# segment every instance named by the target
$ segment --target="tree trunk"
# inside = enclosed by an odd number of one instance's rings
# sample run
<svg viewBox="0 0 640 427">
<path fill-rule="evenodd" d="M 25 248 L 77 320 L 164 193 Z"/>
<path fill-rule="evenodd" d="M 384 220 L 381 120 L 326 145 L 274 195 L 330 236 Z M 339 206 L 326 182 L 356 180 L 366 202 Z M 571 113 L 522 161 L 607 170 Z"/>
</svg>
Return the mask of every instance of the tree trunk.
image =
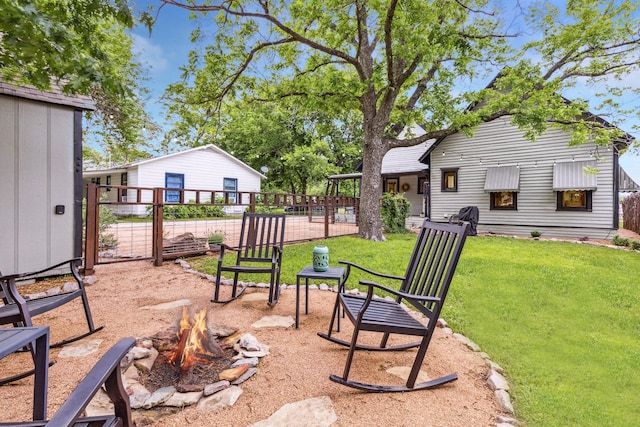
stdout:
<svg viewBox="0 0 640 427">
<path fill-rule="evenodd" d="M 360 209 L 359 236 L 363 238 L 375 241 L 383 241 L 384 237 L 382 231 L 382 223 L 380 215 L 380 200 L 383 192 L 381 172 L 382 160 L 386 152 L 381 136 L 365 135 L 363 151 L 363 158 Z"/>
</svg>

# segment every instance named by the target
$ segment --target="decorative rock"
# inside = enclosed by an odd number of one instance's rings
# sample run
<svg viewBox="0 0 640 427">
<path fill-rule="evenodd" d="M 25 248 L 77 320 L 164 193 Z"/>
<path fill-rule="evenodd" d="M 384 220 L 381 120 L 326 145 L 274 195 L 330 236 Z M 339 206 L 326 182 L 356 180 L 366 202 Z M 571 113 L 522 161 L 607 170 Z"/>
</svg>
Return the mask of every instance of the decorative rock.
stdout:
<svg viewBox="0 0 640 427">
<path fill-rule="evenodd" d="M 249 367 L 248 365 L 241 365 L 234 368 L 227 369 L 219 373 L 219 380 L 226 380 L 232 382 L 239 378 L 248 371 Z"/>
<path fill-rule="evenodd" d="M 319 289 L 317 285 L 315 284 L 310 284 L 309 286 L 308 284 L 308 289 L 312 290 L 316 290 Z"/>
<path fill-rule="evenodd" d="M 80 357 L 88 355 L 97 352 L 99 346 L 103 340 L 99 339 L 86 339 L 75 342 L 74 345 L 64 346 L 58 355 L 58 357 L 63 358 L 67 358 Z"/>
<path fill-rule="evenodd" d="M 215 383 L 209 384 L 205 386 L 203 392 L 203 396 L 206 397 L 225 389 L 229 387 L 231 382 L 224 380 Z"/>
<path fill-rule="evenodd" d="M 479 346 L 465 336 L 454 332 L 453 336 L 460 342 L 466 346 L 473 351 L 478 352 L 482 351 L 481 350 Z"/>
<path fill-rule="evenodd" d="M 60 288 L 51 288 L 45 292 L 47 296 L 51 296 L 56 295 L 61 293 L 61 292 Z"/>
<path fill-rule="evenodd" d="M 438 318 L 437 323 L 437 327 L 444 328 L 448 327 L 448 326 L 447 322 L 443 319 L 442 318 Z"/>
<path fill-rule="evenodd" d="M 68 293 L 66 292 L 71 292 L 75 291 L 79 289 L 79 286 L 77 282 L 66 282 L 62 287 L 62 292 Z"/>
<path fill-rule="evenodd" d="M 43 298 L 47 296 L 46 292 L 38 292 L 40 293 L 29 294 L 25 295 L 24 298 L 25 300 L 29 300 Z"/>
<path fill-rule="evenodd" d="M 142 339 L 138 339 L 136 343 L 136 346 L 149 349 L 153 348 L 153 341 L 149 338 L 140 338 Z"/>
<path fill-rule="evenodd" d="M 100 388 L 91 401 L 85 409 L 86 416 L 90 417 L 95 416 L 112 415 L 114 412 L 114 406 L 106 392 L 101 388 Z"/>
<path fill-rule="evenodd" d="M 242 365 L 247 365 L 251 367 L 255 367 L 259 364 L 259 359 L 256 357 L 248 358 L 244 358 L 239 359 L 230 366 L 232 367 L 236 367 Z"/>
<path fill-rule="evenodd" d="M 196 403 L 200 400 L 203 395 L 202 391 L 197 392 L 179 393 L 177 392 L 172 395 L 164 402 L 164 406 L 177 407 L 183 407 L 192 405 Z"/>
<path fill-rule="evenodd" d="M 339 285 L 334 285 L 331 289 L 332 292 L 337 293 L 339 292 Z"/>
<path fill-rule="evenodd" d="M 346 292 L 349 294 L 354 295 L 359 295 L 360 293 L 359 289 L 355 288 L 353 289 L 352 289 Z"/>
<path fill-rule="evenodd" d="M 151 353 L 150 349 L 137 346 L 133 346 L 129 352 L 134 361 L 135 360 L 141 359 L 147 357 L 151 354 Z"/>
<path fill-rule="evenodd" d="M 248 370 L 237 379 L 236 380 L 231 382 L 232 385 L 238 385 L 244 382 L 250 378 L 258 372 L 257 368 L 253 367 L 249 367 Z M 243 366 L 249 366 L 247 365 L 240 365 Z"/>
<path fill-rule="evenodd" d="M 256 287 L 259 288 L 269 288 L 270 286 L 269 284 L 262 282 L 260 282 L 256 284 Z"/>
<path fill-rule="evenodd" d="M 198 403 L 197 408 L 198 412 L 209 412 L 221 408 L 232 406 L 243 392 L 242 388 L 235 386 L 231 386 L 220 391 L 203 399 Z"/>
<path fill-rule="evenodd" d="M 157 390 L 150 395 L 147 400 L 143 403 L 142 408 L 147 409 L 157 406 L 165 402 L 176 392 L 176 388 L 172 386 L 164 387 Z"/>
<path fill-rule="evenodd" d="M 94 275 L 90 275 L 92 276 L 85 276 L 83 279 L 83 283 L 85 286 L 89 286 L 93 285 L 97 282 L 98 278 Z"/>
<path fill-rule="evenodd" d="M 262 318 L 250 326 L 257 328 L 261 328 L 278 327 L 287 328 L 292 326 L 295 322 L 291 316 L 286 316 L 270 315 Z"/>
<path fill-rule="evenodd" d="M 140 409 L 148 398 L 152 395 L 141 383 L 136 382 L 131 384 L 127 391 L 129 394 L 130 404 L 132 409 Z"/>
<path fill-rule="evenodd" d="M 487 382 L 492 390 L 503 390 L 507 391 L 510 389 L 507 381 L 502 375 L 492 369 Z"/>
<path fill-rule="evenodd" d="M 397 366 L 393 367 L 387 369 L 386 372 L 396 376 L 406 381 L 408 378 L 412 367 L 406 366 Z M 430 378 L 427 373 L 421 370 L 419 371 L 416 383 L 418 383 L 430 381 Z"/>
<path fill-rule="evenodd" d="M 171 302 L 164 303 L 152 306 L 146 306 L 140 307 L 140 309 L 147 310 L 167 310 L 172 309 L 191 304 L 190 300 L 186 299 L 181 299 L 183 300 L 179 300 Z"/>
<path fill-rule="evenodd" d="M 135 366 L 131 365 L 126 370 L 123 375 L 125 382 L 127 385 L 124 387 L 128 387 L 128 385 L 134 382 L 138 382 L 140 377 L 138 369 Z"/>
<path fill-rule="evenodd" d="M 329 286 L 325 283 L 321 283 L 319 286 L 319 288 L 321 291 L 325 291 L 329 290 Z"/>
<path fill-rule="evenodd" d="M 485 361 L 489 367 L 491 369 L 501 374 L 505 373 L 504 372 L 503 368 L 492 360 L 488 359 L 489 360 L 485 360 Z"/>
<path fill-rule="evenodd" d="M 134 364 L 137 368 L 146 372 L 150 371 L 159 353 L 155 348 L 152 348 L 148 357 L 134 361 Z"/>
<path fill-rule="evenodd" d="M 442 328 L 442 333 L 445 335 L 449 336 L 453 335 L 453 331 L 452 329 L 447 327 L 448 328 Z"/>
<path fill-rule="evenodd" d="M 243 301 L 250 302 L 263 302 L 268 300 L 268 294 L 263 292 L 254 292 L 250 293 L 246 293 L 242 296 L 241 300 Z"/>
<path fill-rule="evenodd" d="M 208 324 L 208 329 L 210 333 L 214 336 L 219 337 L 227 337 L 237 332 L 237 329 L 225 327 L 225 326 L 214 325 Z"/>
<path fill-rule="evenodd" d="M 330 426 L 338 420 L 331 401 L 329 397 L 325 396 L 312 398 L 297 402 L 286 404 L 267 419 L 256 423 L 249 427 L 292 426 L 307 427 L 326 427 Z"/>
<path fill-rule="evenodd" d="M 234 350 L 240 355 L 241 355 L 246 358 L 258 357 L 259 358 L 264 357 L 269 354 L 269 347 L 263 344 L 260 344 L 260 346 L 261 350 L 257 351 L 248 351 L 243 349 L 238 345 L 234 346 Z"/>
<path fill-rule="evenodd" d="M 242 335 L 239 342 L 240 346 L 245 349 L 251 351 L 257 351 L 261 349 L 260 344 L 255 336 L 252 335 L 247 333 L 247 334 Z"/>
<path fill-rule="evenodd" d="M 493 392 L 495 396 L 503 410 L 509 414 L 514 414 L 514 409 L 511 402 L 510 397 L 508 392 L 504 390 L 497 390 Z"/>
<path fill-rule="evenodd" d="M 221 340 L 219 340 L 218 344 L 223 348 L 230 348 L 234 346 L 240 339 L 242 335 L 241 331 L 237 331 L 231 335 L 228 336 Z"/>
<path fill-rule="evenodd" d="M 510 417 L 499 416 L 498 415 L 497 420 L 500 424 L 515 426 L 518 426 L 519 424 L 518 420 L 515 419 Z"/>
</svg>

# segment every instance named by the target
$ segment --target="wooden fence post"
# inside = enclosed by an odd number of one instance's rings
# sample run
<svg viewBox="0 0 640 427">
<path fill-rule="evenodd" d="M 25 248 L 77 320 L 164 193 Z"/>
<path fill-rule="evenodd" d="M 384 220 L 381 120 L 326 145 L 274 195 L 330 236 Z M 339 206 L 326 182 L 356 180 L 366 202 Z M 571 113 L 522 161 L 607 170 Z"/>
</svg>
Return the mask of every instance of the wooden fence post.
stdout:
<svg viewBox="0 0 640 427">
<path fill-rule="evenodd" d="M 86 223 L 85 228 L 86 232 L 85 239 L 84 272 L 85 275 L 91 275 L 95 273 L 94 267 L 97 261 L 98 249 L 98 233 L 99 207 L 97 201 L 97 187 L 95 183 L 89 183 L 87 192 L 86 215 Z"/>
<path fill-rule="evenodd" d="M 163 262 L 163 188 L 154 188 L 153 193 L 153 215 L 152 222 L 153 220 L 152 243 L 152 251 L 154 259 L 154 266 L 162 266 Z"/>
</svg>

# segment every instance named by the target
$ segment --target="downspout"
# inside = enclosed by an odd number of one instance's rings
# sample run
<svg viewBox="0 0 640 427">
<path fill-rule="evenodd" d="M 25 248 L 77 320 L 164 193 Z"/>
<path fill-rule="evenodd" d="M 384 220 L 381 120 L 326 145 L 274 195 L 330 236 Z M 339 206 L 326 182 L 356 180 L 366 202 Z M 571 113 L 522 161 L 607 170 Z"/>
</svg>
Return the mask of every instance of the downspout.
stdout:
<svg viewBox="0 0 640 427">
<path fill-rule="evenodd" d="M 74 110 L 73 123 L 73 145 L 74 189 L 74 204 L 73 209 L 74 233 L 73 256 L 78 257 L 82 256 L 82 229 L 83 225 L 82 216 L 82 169 L 83 165 L 82 150 L 82 118 L 83 114 L 82 110 Z"/>
</svg>

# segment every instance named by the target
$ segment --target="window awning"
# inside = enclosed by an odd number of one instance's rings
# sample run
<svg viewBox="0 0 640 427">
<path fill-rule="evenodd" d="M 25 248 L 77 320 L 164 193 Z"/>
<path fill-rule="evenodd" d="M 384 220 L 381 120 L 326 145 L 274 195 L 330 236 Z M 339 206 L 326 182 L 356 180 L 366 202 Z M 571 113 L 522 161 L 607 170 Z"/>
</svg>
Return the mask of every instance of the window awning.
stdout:
<svg viewBox="0 0 640 427">
<path fill-rule="evenodd" d="M 515 166 L 502 166 L 500 167 L 493 167 L 487 168 L 484 190 L 486 192 L 519 192 L 519 177 L 520 169 Z"/>
<path fill-rule="evenodd" d="M 597 174 L 585 170 L 585 168 L 596 168 L 596 161 L 573 161 L 569 162 L 558 163 L 553 166 L 553 191 L 586 190 L 597 190 Z"/>
</svg>

